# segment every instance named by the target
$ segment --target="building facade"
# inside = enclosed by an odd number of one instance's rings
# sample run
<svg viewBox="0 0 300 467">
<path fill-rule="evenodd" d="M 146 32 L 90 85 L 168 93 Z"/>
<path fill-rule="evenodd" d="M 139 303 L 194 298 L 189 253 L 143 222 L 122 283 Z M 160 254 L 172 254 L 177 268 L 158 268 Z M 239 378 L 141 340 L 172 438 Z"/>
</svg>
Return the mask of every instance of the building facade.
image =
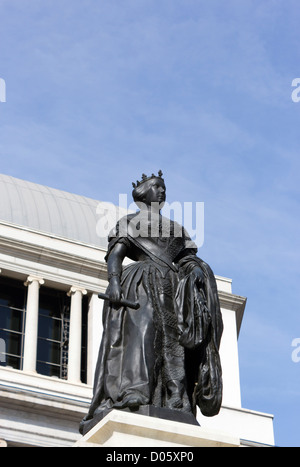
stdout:
<svg viewBox="0 0 300 467">
<path fill-rule="evenodd" d="M 79 422 L 87 412 L 92 395 L 93 378 L 102 332 L 102 303 L 97 294 L 106 290 L 107 284 L 105 257 L 107 245 L 106 240 L 97 233 L 97 226 L 107 206 L 98 201 L 6 176 L 0 174 L 0 269 L 0 446 L 43 446 L 47 447 L 72 446 L 80 437 L 78 430 Z M 242 408 L 240 389 L 238 353 L 238 336 L 242 322 L 246 299 L 232 293 L 231 279 L 216 276 L 224 325 L 220 351 L 223 371 L 224 394 L 222 408 L 218 416 L 209 419 L 199 414 L 200 424 L 209 428 L 224 431 L 240 438 L 242 445 L 274 445 L 273 416 Z"/>
</svg>

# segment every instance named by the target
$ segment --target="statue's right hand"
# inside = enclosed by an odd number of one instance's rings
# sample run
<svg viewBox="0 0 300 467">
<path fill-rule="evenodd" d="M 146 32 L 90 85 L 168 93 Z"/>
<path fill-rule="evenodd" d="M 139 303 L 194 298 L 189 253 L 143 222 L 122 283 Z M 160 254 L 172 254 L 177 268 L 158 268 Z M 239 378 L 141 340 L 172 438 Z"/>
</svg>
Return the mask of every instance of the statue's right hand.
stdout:
<svg viewBox="0 0 300 467">
<path fill-rule="evenodd" d="M 118 303 L 120 302 L 122 291 L 119 278 L 117 277 L 112 277 L 109 284 L 109 288 L 108 291 L 111 302 Z"/>
</svg>

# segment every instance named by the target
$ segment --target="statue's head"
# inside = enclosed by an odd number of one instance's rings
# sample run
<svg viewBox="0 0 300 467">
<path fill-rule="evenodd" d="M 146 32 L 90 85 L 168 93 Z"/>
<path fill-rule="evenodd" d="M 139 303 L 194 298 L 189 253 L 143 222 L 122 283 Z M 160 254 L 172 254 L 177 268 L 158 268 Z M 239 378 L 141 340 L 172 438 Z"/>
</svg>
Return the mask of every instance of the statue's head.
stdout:
<svg viewBox="0 0 300 467">
<path fill-rule="evenodd" d="M 136 183 L 132 183 L 133 187 L 132 195 L 134 200 L 137 204 L 143 203 L 149 207 L 152 203 L 158 203 L 162 206 L 165 201 L 166 197 L 166 189 L 164 181 L 162 177 L 163 173 L 159 171 L 157 176 L 153 174 L 149 177 L 143 173 L 141 181 L 137 181 Z"/>
</svg>

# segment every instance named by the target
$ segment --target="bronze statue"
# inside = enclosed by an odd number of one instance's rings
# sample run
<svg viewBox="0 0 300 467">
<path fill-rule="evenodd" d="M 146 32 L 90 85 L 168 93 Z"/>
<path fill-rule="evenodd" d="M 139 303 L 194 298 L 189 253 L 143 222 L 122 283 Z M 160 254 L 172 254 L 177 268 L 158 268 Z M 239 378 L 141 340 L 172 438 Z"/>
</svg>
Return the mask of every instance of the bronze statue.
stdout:
<svg viewBox="0 0 300 467">
<path fill-rule="evenodd" d="M 160 211 L 166 199 L 166 188 L 161 172 L 148 178 L 144 173 L 141 180 L 133 185 L 133 198 L 141 211 L 122 218 L 110 234 L 106 258 L 109 284 L 103 311 L 103 334 L 95 376 L 93 397 L 89 412 L 80 424 L 80 431 L 84 434 L 98 421 L 112 409 L 125 410 L 197 424 L 195 416 L 197 404 L 204 415 L 213 416 L 219 412 L 222 398 L 222 374 L 219 353 L 219 348 L 223 327 L 215 278 L 209 266 L 196 256 L 197 248 L 181 225 L 163 217 Z M 126 256 L 134 261 L 126 266 L 121 266 Z"/>
</svg>

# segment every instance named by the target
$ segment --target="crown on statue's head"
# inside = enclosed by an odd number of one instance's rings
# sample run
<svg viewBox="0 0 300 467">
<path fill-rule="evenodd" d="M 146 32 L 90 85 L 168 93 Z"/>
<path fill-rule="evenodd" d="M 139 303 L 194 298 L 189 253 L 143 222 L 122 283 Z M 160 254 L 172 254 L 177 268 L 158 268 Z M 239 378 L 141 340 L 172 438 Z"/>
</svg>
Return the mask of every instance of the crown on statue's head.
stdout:
<svg viewBox="0 0 300 467">
<path fill-rule="evenodd" d="M 162 176 L 163 174 L 161 170 L 159 170 L 158 173 L 158 175 L 153 174 L 150 176 L 145 175 L 147 174 L 142 174 L 141 180 L 140 181 L 136 181 L 136 183 L 132 182 L 133 189 L 138 187 L 145 182 L 154 178 L 161 178 L 163 181 Z"/>
</svg>

